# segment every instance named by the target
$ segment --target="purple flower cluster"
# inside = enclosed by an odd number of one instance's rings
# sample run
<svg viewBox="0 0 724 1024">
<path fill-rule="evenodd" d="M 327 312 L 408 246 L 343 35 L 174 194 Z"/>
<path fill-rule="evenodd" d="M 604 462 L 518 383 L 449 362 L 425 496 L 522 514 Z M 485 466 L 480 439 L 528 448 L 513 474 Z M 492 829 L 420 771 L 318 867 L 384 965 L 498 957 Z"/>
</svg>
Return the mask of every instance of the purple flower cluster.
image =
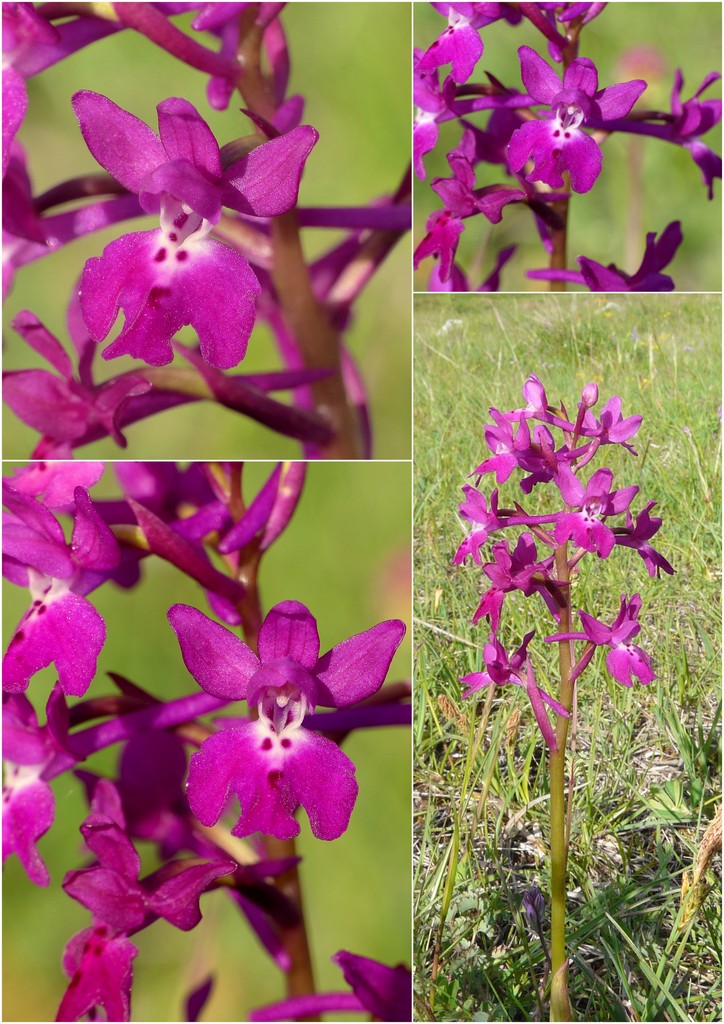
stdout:
<svg viewBox="0 0 724 1024">
<path fill-rule="evenodd" d="M 446 154 L 453 177 L 435 177 L 430 184 L 443 206 L 431 213 L 414 253 L 415 268 L 431 256 L 437 259 L 428 279 L 429 290 L 471 291 L 467 275 L 455 261 L 459 242 L 468 220 L 481 214 L 493 224 L 499 223 L 508 204 L 527 206 L 551 266 L 527 272 L 532 279 L 553 281 L 556 288 L 571 282 L 596 291 L 660 291 L 674 288 L 671 278 L 659 272 L 672 261 L 683 238 L 678 220 L 663 229 L 656 244 L 656 231 L 648 234 L 642 266 L 633 274 L 578 254 L 579 273 L 566 266 L 566 226 L 572 194 L 589 194 L 604 171 L 603 144 L 616 131 L 664 140 L 687 149 L 700 170 L 711 200 L 714 178 L 721 178 L 721 160 L 701 138 L 721 121 L 721 100 L 699 98 L 721 75 L 711 72 L 691 99 L 682 101 L 683 76 L 676 70 L 670 111 L 639 110 L 637 104 L 648 86 L 641 78 L 600 87 L 597 65 L 579 52 L 582 31 L 608 6 L 604 3 L 431 3 L 432 8 L 448 19 L 448 26 L 427 49 L 414 51 L 414 102 L 417 110 L 413 128 L 414 168 L 419 180 L 426 180 L 425 157 L 437 147 L 440 124 L 456 120 L 461 128 L 458 144 Z M 470 81 L 484 62 L 484 27 L 503 19 L 512 26 L 523 24 L 538 30 L 550 61 L 526 44 L 517 48 L 522 88 L 507 86 L 486 69 L 486 81 Z M 501 262 L 508 259 L 509 247 L 499 252 L 491 278 L 497 289 Z"/>
<path fill-rule="evenodd" d="M 358 797 L 356 766 L 339 744 L 354 729 L 409 724 L 409 683 L 382 687 L 406 629 L 400 619 L 382 621 L 321 653 L 316 621 L 302 602 L 285 599 L 262 616 L 258 580 L 263 558 L 290 524 L 304 487 L 306 463 L 277 464 L 257 493 L 247 499 L 242 490 L 243 464 L 120 463 L 114 468 L 122 491 L 109 499 L 94 495 L 105 468 L 102 463 L 40 462 L 4 479 L 3 573 L 13 585 L 30 589 L 30 606 L 15 629 L 3 661 L 3 859 L 15 854 L 32 883 L 46 887 L 52 882 L 40 848 L 57 818 L 51 780 L 70 772 L 84 785 L 89 812 L 79 824 L 88 858 L 65 873 L 62 889 L 90 913 L 90 925 L 69 940 L 62 963 L 69 982 L 56 1019 L 79 1020 L 103 1010 L 108 1020 L 129 1020 L 136 934 L 162 919 L 186 932 L 201 921 L 200 898 L 217 889 L 230 899 L 280 971 L 298 970 L 284 936 L 300 926 L 301 907 L 276 880 L 298 870 L 299 857 L 278 847 L 299 834 L 298 810 L 304 807 L 314 836 L 330 842 L 345 834 Z M 114 623 L 104 621 L 95 601 L 96 592 L 114 583 L 132 593 L 144 583 L 149 559 L 164 559 L 201 588 L 218 622 L 190 605 L 174 604 L 167 611 L 187 669 L 200 688 L 174 700 L 156 696 L 125 677 L 110 672 L 117 694 L 97 688 L 97 661 Z M 307 993 L 301 1015 L 311 1013 L 309 1000 L 365 1010 L 384 1020 L 409 1020 L 410 972 L 340 951 L 336 957 L 353 992 L 340 995 Z M 116 746 L 121 750 L 116 769 L 102 775 L 85 763 L 94 753 Z M 38 706 L 43 681 L 34 677 L 52 665 L 56 681 Z M 235 818 L 229 815 L 232 795 L 240 802 Z M 151 849 L 142 864 L 139 841 Z M 243 641 L 226 627 L 242 627 Z M 257 1019 L 275 1019 L 265 1007 Z"/>
<path fill-rule="evenodd" d="M 548 642 L 586 641 L 584 648 L 571 667 L 570 682 L 577 680 L 599 647 L 608 648 L 606 666 L 613 679 L 630 688 L 635 678 L 644 685 L 655 679 L 648 655 L 633 642 L 640 631 L 641 595 L 622 595 L 617 616 L 610 625 L 580 608 L 581 633 L 571 629 L 571 580 L 581 573 L 587 555 L 606 560 L 618 546 L 635 549 L 652 577 L 675 572 L 665 557 L 648 544 L 663 522 L 649 514 L 656 502 L 650 502 L 637 512 L 630 511 L 639 486 L 614 487 L 613 472 L 606 466 L 584 475 L 589 464 L 606 446 L 615 445 L 636 456 L 631 443 L 642 423 L 641 415 L 624 416 L 620 397 L 610 397 L 596 418 L 592 410 L 598 402 L 598 387 L 592 383 L 584 387 L 575 415 L 550 404 L 541 380 L 531 373 L 523 387 L 524 407 L 508 411 L 489 409 L 493 422 L 485 428 L 485 442 L 491 453 L 472 473 L 478 485 L 464 485 L 460 515 L 471 527 L 453 558 L 457 565 L 471 560 L 481 567 L 491 585 L 484 591 L 472 622 L 487 620 L 491 631 L 483 652 L 484 670 L 463 676 L 464 698 L 487 686 L 511 683 L 526 689 L 541 734 L 550 749 L 557 750 L 557 740 L 545 706 L 567 718 L 571 712 L 537 685 L 528 648 L 536 630 L 528 632 L 515 652 L 509 655 L 498 636 L 503 607 L 510 593 L 518 592 L 527 598 L 538 593 L 559 629 L 544 638 Z M 520 487 L 525 496 L 546 483 L 555 500 L 551 512 L 529 514 L 517 499 L 512 508 L 501 508 L 497 487 L 487 497 L 478 488 L 483 475 L 494 474 L 497 484 L 503 484 L 516 472 L 521 472 Z M 483 561 L 482 548 L 493 534 L 511 528 L 522 528 L 513 550 L 507 538 L 490 544 L 491 561 Z"/>
<path fill-rule="evenodd" d="M 151 4 L 87 5 L 67 10 L 11 2 L 3 5 L 3 295 L 24 267 L 88 234 L 117 224 L 117 236 L 78 269 L 78 281 L 69 297 L 69 336 L 79 358 L 76 372 L 64 344 L 44 327 L 36 311 L 22 310 L 13 323 L 18 333 L 53 369 L 19 369 L 7 374 L 6 400 L 19 419 L 41 434 L 34 457 L 70 457 L 74 449 L 105 435 L 125 446 L 124 427 L 178 405 L 201 399 L 216 402 L 301 442 L 306 456 L 368 457 L 371 449 L 366 388 L 344 341 L 355 301 L 410 222 L 409 177 L 390 183 L 390 193 L 361 207 L 299 208 L 299 188 L 308 160 L 313 174 L 318 130 L 304 122 L 304 98 L 289 93 L 290 59 L 282 18 L 284 4 Z M 106 36 L 134 32 L 207 77 L 209 105 L 230 112 L 228 135 L 219 142 L 202 115 L 187 99 L 172 94 L 157 104 L 158 132 L 109 97 L 83 87 L 72 96 L 79 153 L 86 153 L 86 171 L 36 196 L 24 150 L 19 141 L 28 107 L 27 80 Z M 229 374 L 244 360 L 255 323 L 262 318 L 269 326 L 283 368 L 264 374 Z M 105 361 L 130 355 L 139 366 L 96 384 L 91 371 L 92 353 L 102 342 Z M 342 230 L 331 249 L 306 262 L 299 232 L 306 227 Z M 187 33 L 175 25 L 173 18 L 189 9 L 196 12 Z M 143 216 L 154 219 L 149 230 L 128 230 L 127 221 Z M 280 403 L 271 392 L 291 390 L 293 404 Z M 194 342 L 185 346 L 176 335 L 191 327 Z"/>
</svg>

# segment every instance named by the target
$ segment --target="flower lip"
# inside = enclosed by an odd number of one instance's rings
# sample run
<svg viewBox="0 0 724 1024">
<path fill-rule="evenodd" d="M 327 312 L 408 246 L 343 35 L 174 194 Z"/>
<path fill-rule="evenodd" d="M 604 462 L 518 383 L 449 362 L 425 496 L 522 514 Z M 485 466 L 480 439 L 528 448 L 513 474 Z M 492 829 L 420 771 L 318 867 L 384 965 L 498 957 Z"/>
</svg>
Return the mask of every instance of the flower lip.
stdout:
<svg viewBox="0 0 724 1024">
<path fill-rule="evenodd" d="M 266 704 L 271 691 L 276 694 L 276 702 L 279 707 L 286 707 L 287 703 L 298 702 L 304 699 L 307 711 L 312 711 L 317 703 L 318 686 L 315 678 L 292 658 L 287 656 L 266 663 L 259 668 L 249 680 L 247 696 L 249 707 L 262 703 Z"/>
</svg>

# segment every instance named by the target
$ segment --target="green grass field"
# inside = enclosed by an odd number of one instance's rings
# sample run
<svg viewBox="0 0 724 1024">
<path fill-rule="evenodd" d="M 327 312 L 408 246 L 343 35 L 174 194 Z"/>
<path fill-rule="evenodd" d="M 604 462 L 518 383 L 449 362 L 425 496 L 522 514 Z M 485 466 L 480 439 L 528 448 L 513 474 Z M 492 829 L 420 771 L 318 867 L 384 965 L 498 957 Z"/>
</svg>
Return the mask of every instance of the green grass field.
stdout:
<svg viewBox="0 0 724 1024">
<path fill-rule="evenodd" d="M 304 493 L 293 522 L 265 558 L 260 580 L 264 611 L 288 597 L 303 601 L 317 617 L 323 650 L 385 618 L 402 618 L 409 632 L 390 669 L 389 682 L 410 678 L 410 468 L 406 463 L 311 464 Z M 411 942 L 410 869 L 410 741 L 409 728 L 364 729 L 350 735 L 343 748 L 357 766 L 360 793 L 347 833 L 334 843 L 314 839 L 304 814 L 298 846 L 312 952 L 320 991 L 342 991 L 346 986 L 329 957 L 341 948 L 390 963 L 408 962 Z M 69 773 L 55 779 L 56 823 L 38 845 L 52 876 L 49 890 L 30 884 L 14 855 L 5 863 L 3 894 L 4 936 L 3 1020 L 52 1021 L 67 980 L 61 969 L 62 950 L 69 937 L 89 924 L 90 914 L 59 888 L 66 871 L 90 862 L 77 829 L 87 812 L 80 782 Z M 206 1020 L 245 1021 L 251 1008 L 284 997 L 284 980 L 231 902 L 217 892 L 202 898 L 203 922 L 187 935 L 160 920 L 133 939 L 141 950 L 134 967 L 133 1020 L 148 1021 L 181 1020 L 187 992 L 210 971 L 216 975 L 215 989 L 205 1011 Z M 116 670 L 163 700 L 199 691 L 182 662 L 178 645 L 166 618 L 167 607 L 180 600 L 210 613 L 201 589 L 164 561 L 150 560 L 144 565 L 142 584 L 131 592 L 104 585 L 90 598 L 107 620 L 107 639 L 89 697 L 114 691 L 105 673 Z M 5 583 L 3 624 L 6 643 L 28 603 L 28 591 Z M 50 669 L 35 676 L 28 691 L 44 722 L 44 703 L 55 676 Z M 121 748 L 112 747 L 87 762 L 90 770 L 113 776 Z M 247 466 L 249 493 L 254 495 L 270 468 L 259 464 Z M 97 490 L 103 497 L 119 493 L 110 466 Z M 154 859 L 148 844 L 138 843 L 147 874 Z M 246 713 L 242 704 L 229 713 Z"/>
<path fill-rule="evenodd" d="M 536 995 L 546 963 L 540 942 L 524 926 L 520 899 L 527 886 L 549 887 L 547 760 L 524 693 L 512 687 L 461 701 L 458 677 L 480 668 L 487 623 L 469 624 L 482 590 L 480 569 L 450 565 L 465 528 L 455 515 L 467 474 L 488 454 L 482 431 L 490 404 L 502 409 L 520 407 L 520 386 L 531 371 L 541 376 L 550 400 L 576 406 L 583 384 L 598 382 L 602 404 L 612 393 L 622 396 L 624 414 L 644 414 L 636 440 L 638 459 L 610 449 L 594 465 L 611 465 L 616 485 L 639 484 L 634 508 L 654 499 L 664 523 L 654 542 L 676 568 L 676 576 L 650 579 L 636 553 L 618 550 L 607 561 L 584 562 L 572 602 L 608 622 L 617 613 L 620 593 L 642 593 L 640 644 L 650 653 L 658 678 L 647 688 L 626 689 L 608 678 L 600 651 L 579 686 L 568 892 L 568 948 L 571 959 L 570 992 L 578 1021 L 720 1021 L 720 878 L 710 870 L 706 880 L 712 890 L 686 927 L 679 929 L 680 886 L 720 798 L 720 498 L 721 326 L 719 297 L 477 296 L 416 296 L 415 427 L 415 613 L 416 617 L 415 798 L 416 999 L 418 1019 L 495 1021 L 547 1019 Z M 501 642 L 512 648 L 533 625 L 544 635 L 552 622 L 539 599 L 510 596 L 502 612 Z M 555 654 L 535 639 L 531 646 L 539 685 L 556 693 Z M 514 477 L 500 488 L 503 505 L 517 496 L 531 512 L 546 495 L 522 496 Z M 433 949 L 440 938 L 440 969 L 435 985 L 430 980 Z M 453 318 L 461 323 L 442 333 L 441 326 Z M 490 476 L 480 486 L 489 494 Z"/>
<path fill-rule="evenodd" d="M 610 137 L 603 145 L 603 169 L 592 191 L 571 199 L 569 225 L 569 267 L 576 270 L 575 256 L 584 255 L 605 265 L 611 262 L 630 273 L 639 268 L 647 231 L 661 232 L 671 220 L 681 219 L 684 240 L 669 270 L 679 291 L 718 291 L 721 286 L 721 181 L 715 184 L 715 199 L 709 202 L 699 169 L 684 148 L 651 139 L 621 134 Z M 682 69 L 684 79 L 683 99 L 691 98 L 707 72 L 721 69 L 721 6 L 716 3 L 667 3 L 664 9 L 652 3 L 609 3 L 605 11 L 582 30 L 580 55 L 593 59 L 599 69 L 599 86 L 640 77 L 650 84 L 635 109 L 670 110 L 670 95 L 675 69 Z M 545 291 L 548 283 L 527 279 L 525 270 L 546 267 L 548 262 L 527 208 L 513 205 L 506 208 L 501 224 L 491 225 L 482 215 L 467 219 L 459 248 L 459 265 L 470 272 L 474 288 L 490 273 L 496 252 L 514 243 L 519 248 L 501 277 L 501 291 Z M 528 21 L 514 27 L 500 21 L 480 30 L 486 48 L 470 82 L 484 82 L 487 70 L 510 88 L 522 88 L 517 47 L 526 44 L 548 57 L 542 35 Z M 429 186 L 432 178 L 452 176 L 445 154 L 460 143 L 461 131 L 458 121 L 442 124 L 437 149 L 426 157 L 427 181 L 415 181 L 415 245 L 424 236 L 426 218 L 443 204 Z M 428 3 L 415 3 L 415 45 L 426 49 L 446 24 Z M 499 165 L 479 165 L 476 186 L 510 182 Z M 427 259 L 414 274 L 415 289 L 426 290 L 433 260 Z M 721 153 L 721 126 L 704 136 L 707 145 Z M 471 124 L 485 128 L 489 115 L 480 113 L 469 116 Z M 701 99 L 721 96 L 719 83 L 714 84 Z M 450 70 L 441 68 L 441 79 Z"/>
</svg>

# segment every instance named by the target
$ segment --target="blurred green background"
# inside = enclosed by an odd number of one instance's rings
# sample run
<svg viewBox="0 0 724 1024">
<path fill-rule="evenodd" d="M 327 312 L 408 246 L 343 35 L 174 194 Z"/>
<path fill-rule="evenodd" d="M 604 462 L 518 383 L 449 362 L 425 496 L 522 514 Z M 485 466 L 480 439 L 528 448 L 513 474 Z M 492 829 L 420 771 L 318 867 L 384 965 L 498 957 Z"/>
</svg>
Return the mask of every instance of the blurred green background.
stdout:
<svg viewBox="0 0 724 1024">
<path fill-rule="evenodd" d="M 286 597 L 304 601 L 318 619 L 322 651 L 385 618 L 399 617 L 408 624 L 408 633 L 387 676 L 390 682 L 410 678 L 410 466 L 397 463 L 316 463 L 309 466 L 305 491 L 292 523 L 264 559 L 260 580 L 264 610 Z M 343 747 L 357 766 L 360 794 L 347 833 L 332 844 L 313 839 L 304 814 L 299 846 L 305 903 L 319 990 L 343 990 L 345 986 L 330 957 L 341 948 L 391 963 L 409 962 L 411 937 L 410 878 L 410 742 L 408 729 L 397 727 L 353 733 Z M 183 1001 L 189 990 L 213 969 L 217 983 L 203 1018 L 223 1021 L 244 1020 L 251 1008 L 283 997 L 284 981 L 231 903 L 218 893 L 202 898 L 203 921 L 192 933 L 182 933 L 161 921 L 138 935 L 132 1013 L 134 1021 L 183 1020 Z M 77 829 L 86 812 L 79 782 L 68 774 L 55 780 L 56 824 L 38 845 L 51 873 L 51 888 L 43 891 L 30 883 L 13 855 L 5 864 L 3 1020 L 52 1021 L 67 981 L 61 970 L 61 953 L 69 937 L 88 925 L 89 913 L 59 889 L 65 872 L 88 861 Z M 128 593 L 108 584 L 91 597 L 107 621 L 108 635 L 89 696 L 112 692 L 104 672 L 116 670 L 163 699 L 198 691 L 183 665 L 176 639 L 166 620 L 166 608 L 180 600 L 209 611 L 200 589 L 167 563 L 150 559 L 143 564 L 143 583 Z M 27 591 L 4 583 L 4 639 L 6 644 L 28 602 Z M 28 693 L 41 710 L 54 677 L 50 669 L 36 675 Z M 244 493 L 252 496 L 272 467 L 251 463 L 245 470 Z M 90 769 L 113 774 L 120 748 L 112 748 L 88 762 Z M 110 465 L 93 495 L 119 494 Z"/>
<path fill-rule="evenodd" d="M 321 137 L 307 164 L 300 192 L 300 205 L 363 205 L 396 189 L 410 160 L 409 89 L 410 10 L 405 3 L 297 3 L 287 5 L 282 17 L 288 38 L 292 70 L 289 92 L 306 96 L 304 120 L 317 128 Z M 207 76 L 184 65 L 130 30 L 101 40 L 29 81 L 30 110 L 18 136 L 25 149 L 36 194 L 69 177 L 101 170 L 85 147 L 69 102 L 77 89 L 90 89 L 105 94 L 156 129 L 156 104 L 170 95 L 180 95 L 192 102 L 211 126 L 220 144 L 249 133 L 248 123 L 233 100 L 227 112 L 212 111 L 205 96 Z M 346 339 L 368 385 L 378 458 L 407 458 L 410 454 L 410 235 L 400 241 L 355 306 L 355 318 Z M 299 445 L 223 408 L 199 403 L 165 413 L 128 429 L 127 458 L 298 458 Z M 5 307 L 5 370 L 45 365 L 8 326 L 17 311 L 30 308 L 66 345 L 65 314 L 69 293 L 85 262 L 124 231 L 121 225 L 80 240 L 20 271 Z M 261 324 L 254 329 L 248 356 L 238 369 L 251 373 L 279 367 L 271 333 Z M 27 458 L 38 436 L 4 409 L 5 458 Z M 306 254 L 311 258 L 338 242 L 341 232 L 308 228 L 302 233 Z M 104 364 L 98 352 L 97 369 L 102 380 L 140 364 L 126 357 Z M 112 442 L 102 441 L 78 452 L 86 458 L 117 458 L 121 452 Z M 128 222 L 127 231 L 152 228 L 153 218 Z M 179 336 L 188 341 L 195 336 L 187 327 Z M 174 20 L 187 27 L 192 14 Z"/>
<path fill-rule="evenodd" d="M 640 265 L 647 231 L 661 232 L 671 220 L 681 219 L 684 240 L 669 270 L 678 291 L 719 291 L 721 287 L 721 180 L 714 183 L 715 198 L 710 202 L 699 170 L 686 149 L 653 139 L 619 134 L 605 141 L 603 169 L 591 193 L 572 198 L 569 225 L 569 267 L 576 269 L 575 257 L 583 254 L 603 264 L 613 262 L 631 274 Z M 599 69 L 599 87 L 643 77 L 650 85 L 635 109 L 670 110 L 670 93 L 676 68 L 684 74 L 683 100 L 691 98 L 708 72 L 721 69 L 722 16 L 720 3 L 609 3 L 605 11 L 582 30 L 579 55 L 591 58 Z M 547 290 L 547 283 L 526 278 L 526 270 L 548 266 L 528 209 L 513 206 L 506 208 L 501 224 L 491 225 L 482 215 L 467 220 L 458 251 L 458 262 L 467 272 L 473 264 L 472 283 L 476 288 L 492 268 L 498 251 L 514 243 L 519 248 L 503 272 L 501 290 Z M 486 48 L 470 82 L 486 81 L 484 70 L 496 75 L 507 87 L 522 89 L 517 47 L 527 44 L 549 59 L 542 35 L 526 20 L 515 28 L 502 21 L 480 30 Z M 429 186 L 434 176 L 451 177 L 445 154 L 458 145 L 461 134 L 459 122 L 442 124 L 437 148 L 425 158 L 427 181 L 415 180 L 415 244 L 424 236 L 426 218 L 443 204 Z M 427 48 L 444 27 L 444 21 L 427 3 L 415 3 L 415 46 Z M 500 166 L 479 165 L 476 185 L 481 186 L 507 180 Z M 414 288 L 425 291 L 433 263 L 428 258 L 414 275 Z M 721 125 L 703 137 L 705 144 L 721 153 Z M 471 115 L 470 122 L 484 128 L 489 114 Z M 722 95 L 717 82 L 701 98 L 712 98 Z M 450 68 L 441 68 L 441 81 Z"/>
</svg>

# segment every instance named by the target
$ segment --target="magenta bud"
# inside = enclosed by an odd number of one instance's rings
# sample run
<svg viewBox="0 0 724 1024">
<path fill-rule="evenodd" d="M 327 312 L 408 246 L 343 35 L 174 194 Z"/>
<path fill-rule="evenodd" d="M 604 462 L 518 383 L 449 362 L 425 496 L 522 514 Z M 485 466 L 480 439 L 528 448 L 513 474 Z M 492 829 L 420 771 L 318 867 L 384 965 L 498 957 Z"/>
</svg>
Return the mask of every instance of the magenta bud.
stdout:
<svg viewBox="0 0 724 1024">
<path fill-rule="evenodd" d="M 581 400 L 582 404 L 585 408 L 589 409 L 596 405 L 598 398 L 598 387 L 595 382 L 590 382 L 582 389 Z"/>
</svg>

